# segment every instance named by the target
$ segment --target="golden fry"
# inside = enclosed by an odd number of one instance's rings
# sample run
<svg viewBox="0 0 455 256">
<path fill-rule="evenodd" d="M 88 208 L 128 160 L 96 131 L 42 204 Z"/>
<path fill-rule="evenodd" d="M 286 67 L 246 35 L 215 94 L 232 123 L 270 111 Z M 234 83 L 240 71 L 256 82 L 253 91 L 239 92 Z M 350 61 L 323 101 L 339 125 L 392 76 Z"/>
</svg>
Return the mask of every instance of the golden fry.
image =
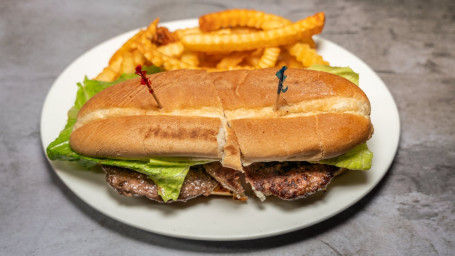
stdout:
<svg viewBox="0 0 455 256">
<path fill-rule="evenodd" d="M 272 47 L 268 48 L 265 48 L 262 56 L 256 66 L 254 67 L 259 69 L 262 68 L 274 67 L 277 61 L 280 54 L 280 48 L 276 47 Z"/>
<path fill-rule="evenodd" d="M 226 69 L 234 67 L 240 64 L 249 54 L 249 52 L 234 52 L 230 54 L 229 54 L 225 57 L 221 59 L 219 63 L 216 66 L 216 68 L 221 69 Z"/>
<path fill-rule="evenodd" d="M 120 72 L 121 68 L 121 64 L 123 61 L 123 52 L 121 51 L 119 51 L 115 53 L 109 62 L 109 67 L 114 71 L 118 73 Z"/>
<path fill-rule="evenodd" d="M 123 51 L 127 51 L 138 48 L 137 47 L 137 40 L 141 37 L 144 32 L 145 31 L 141 30 L 138 32 L 132 37 L 123 45 L 122 46 L 119 50 L 120 51 L 125 50 Z"/>
<path fill-rule="evenodd" d="M 138 50 L 137 49 L 132 52 L 134 60 L 135 66 L 140 65 L 144 65 L 145 63 L 145 58 L 143 54 Z"/>
<path fill-rule="evenodd" d="M 286 65 L 290 67 L 306 67 L 316 64 L 329 64 L 316 51 L 312 36 L 321 32 L 324 26 L 325 18 L 322 12 L 293 23 L 286 18 L 258 11 L 234 9 L 209 14 L 199 17 L 200 27 L 181 29 L 171 32 L 165 27 L 158 27 L 159 19 L 152 21 L 147 28 L 138 32 L 120 47 L 111 57 L 108 65 L 95 79 L 105 81 L 114 81 L 123 73 L 134 73 L 136 65 L 153 65 L 164 68 L 164 70 L 185 69 L 204 69 L 210 72 L 241 69 L 255 69 Z"/>
<path fill-rule="evenodd" d="M 95 77 L 94 80 L 110 82 L 116 80 L 118 76 L 118 74 L 109 67 L 105 67 L 102 72 Z"/>
<path fill-rule="evenodd" d="M 285 48 L 283 48 L 281 53 L 279 57 L 278 61 L 276 65 L 278 67 L 286 66 L 290 68 L 304 68 L 303 64 L 299 61 L 293 56 L 289 54 L 288 50 Z"/>
<path fill-rule="evenodd" d="M 180 60 L 183 62 L 185 62 L 191 65 L 196 67 L 199 66 L 200 62 L 199 63 L 198 55 L 196 53 L 192 52 L 185 52 L 181 55 Z"/>
<path fill-rule="evenodd" d="M 141 30 L 132 37 L 125 43 L 120 47 L 120 49 L 115 52 L 110 59 L 108 65 L 94 80 L 107 81 L 113 81 L 118 78 L 122 69 L 123 55 L 124 53 L 132 50 L 133 49 L 137 48 L 137 41 L 145 31 Z"/>
<path fill-rule="evenodd" d="M 316 45 L 312 37 L 306 37 L 308 38 L 304 38 L 299 42 L 301 43 L 309 45 L 311 48 L 315 49 L 316 47 Z"/>
<path fill-rule="evenodd" d="M 284 22 L 277 20 L 268 20 L 270 21 L 265 21 L 262 26 L 262 29 L 265 30 L 269 30 L 279 28 L 286 25 L 290 24 L 292 22 L 286 23 L 288 22 Z"/>
<path fill-rule="evenodd" d="M 183 36 L 191 34 L 200 34 L 202 33 L 199 27 L 192 27 L 194 28 L 179 29 L 175 31 L 174 30 L 174 34 L 180 41 L 183 37 Z"/>
<path fill-rule="evenodd" d="M 295 56 L 297 60 L 301 62 L 302 63 L 304 67 L 309 67 L 315 64 L 329 65 L 327 64 L 330 64 L 321 57 L 316 51 L 316 50 L 311 48 L 309 45 L 301 43 L 296 43 L 288 48 L 290 55 Z"/>
<path fill-rule="evenodd" d="M 231 32 L 231 34 L 240 34 L 251 33 L 261 31 L 255 28 L 243 27 L 234 27 L 228 30 L 232 31 Z M 217 33 L 218 31 L 227 30 L 225 29 L 222 29 L 218 30 L 210 33 Z"/>
<path fill-rule="evenodd" d="M 289 20 L 279 16 L 265 13 L 260 11 L 255 10 L 237 9 L 232 9 L 208 14 L 204 15 L 199 18 L 199 27 L 203 32 L 207 32 L 217 30 L 221 28 L 234 27 L 238 26 L 243 27 L 251 27 L 261 29 L 263 29 L 264 23 L 274 21 L 281 24 L 286 25 L 293 23 Z"/>
<path fill-rule="evenodd" d="M 184 49 L 184 48 L 183 44 L 179 41 L 178 41 L 176 42 L 175 42 L 160 46 L 159 45 L 157 49 L 160 53 L 173 57 L 178 57 L 183 53 Z"/>
<path fill-rule="evenodd" d="M 123 54 L 123 60 L 121 64 L 120 71 L 119 73 L 121 74 L 126 73 L 126 74 L 133 73 L 135 72 L 135 68 L 136 66 L 134 60 L 133 55 L 131 52 L 125 51 Z"/>
<path fill-rule="evenodd" d="M 292 24 L 275 29 L 245 34 L 217 35 L 193 34 L 187 35 L 182 38 L 182 42 L 186 48 L 195 51 L 217 52 L 253 50 L 259 48 L 276 47 L 282 45 L 291 44 L 305 38 L 321 32 L 324 24 L 324 13 L 321 12 Z"/>
<path fill-rule="evenodd" d="M 138 44 L 138 49 L 151 64 L 161 67 L 162 66 L 165 70 L 186 69 L 191 69 L 196 68 L 191 65 L 181 61 L 173 57 L 168 56 L 158 51 L 157 45 L 153 44 L 150 38 L 154 38 L 157 30 L 158 19 L 150 24 L 145 33 L 141 37 L 140 41 Z"/>
<path fill-rule="evenodd" d="M 139 49 L 144 56 L 148 60 L 154 65 L 159 66 L 157 67 L 162 67 L 166 70 L 185 69 L 193 69 L 197 68 L 193 66 L 176 58 L 165 55 L 159 52 L 156 45 L 155 45 L 150 42 L 146 42 L 144 43 L 139 45 Z"/>
<path fill-rule="evenodd" d="M 264 49 L 258 49 L 254 51 L 251 54 L 245 58 L 244 63 L 248 64 L 250 66 L 257 66 L 264 52 Z"/>
<path fill-rule="evenodd" d="M 214 68 L 221 60 L 221 59 L 228 55 L 227 53 L 214 53 L 198 52 L 197 55 L 198 55 L 199 63 L 200 63 L 199 66 L 205 68 L 209 68 L 207 67 Z"/>
</svg>

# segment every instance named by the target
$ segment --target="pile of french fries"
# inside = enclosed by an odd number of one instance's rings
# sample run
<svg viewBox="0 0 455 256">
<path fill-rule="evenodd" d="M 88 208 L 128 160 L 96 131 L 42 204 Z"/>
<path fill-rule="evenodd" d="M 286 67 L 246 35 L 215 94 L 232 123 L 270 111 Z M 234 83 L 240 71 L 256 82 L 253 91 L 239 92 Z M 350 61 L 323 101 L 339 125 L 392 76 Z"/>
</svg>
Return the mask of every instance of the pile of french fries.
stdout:
<svg viewBox="0 0 455 256">
<path fill-rule="evenodd" d="M 294 22 L 280 16 L 253 10 L 232 9 L 203 15 L 199 19 L 199 27 L 181 29 L 171 32 L 167 28 L 159 26 L 159 19 L 154 20 L 147 28 L 139 31 L 118 49 L 111 58 L 108 65 L 95 79 L 102 81 L 115 81 L 122 73 L 134 73 L 136 65 L 154 65 L 160 67 L 164 70 L 189 69 L 204 69 L 210 72 L 240 69 L 257 69 L 283 66 L 304 68 L 317 64 L 329 65 L 318 53 L 312 37 L 322 31 L 325 20 L 324 13 L 317 13 L 304 19 Z"/>
</svg>

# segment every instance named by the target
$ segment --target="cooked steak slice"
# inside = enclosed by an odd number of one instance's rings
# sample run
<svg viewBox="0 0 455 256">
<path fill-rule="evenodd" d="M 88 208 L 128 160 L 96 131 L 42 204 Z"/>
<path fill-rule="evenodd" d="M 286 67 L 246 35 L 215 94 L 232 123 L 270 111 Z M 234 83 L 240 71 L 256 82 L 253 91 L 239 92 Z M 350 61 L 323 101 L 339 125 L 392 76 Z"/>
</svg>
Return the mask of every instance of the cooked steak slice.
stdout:
<svg viewBox="0 0 455 256">
<path fill-rule="evenodd" d="M 271 162 L 267 163 L 255 163 L 244 168 L 246 181 L 249 183 L 256 194 L 262 201 L 265 200 L 265 196 L 274 195 L 285 200 L 292 200 L 306 197 L 320 190 L 324 190 L 328 184 L 332 179 L 339 168 L 331 166 L 317 164 L 313 164 L 305 162 Z"/>
<path fill-rule="evenodd" d="M 158 193 L 158 189 L 156 185 L 147 175 L 123 168 L 104 165 L 101 167 L 106 173 L 106 180 L 111 187 L 119 193 L 126 196 L 135 197 L 144 196 L 152 200 L 159 202 L 163 202 Z M 180 194 L 177 201 L 185 201 L 202 195 L 209 196 L 214 189 L 218 186 L 218 182 L 205 173 L 202 166 L 197 166 L 195 167 L 191 167 L 181 188 Z"/>
<path fill-rule="evenodd" d="M 247 196 L 244 193 L 244 189 L 241 183 L 240 178 L 239 171 L 233 169 L 227 168 L 222 166 L 220 162 L 215 162 L 204 165 L 205 170 L 209 174 L 214 178 L 225 188 L 233 192 L 235 199 L 243 200 L 247 200 Z"/>
</svg>

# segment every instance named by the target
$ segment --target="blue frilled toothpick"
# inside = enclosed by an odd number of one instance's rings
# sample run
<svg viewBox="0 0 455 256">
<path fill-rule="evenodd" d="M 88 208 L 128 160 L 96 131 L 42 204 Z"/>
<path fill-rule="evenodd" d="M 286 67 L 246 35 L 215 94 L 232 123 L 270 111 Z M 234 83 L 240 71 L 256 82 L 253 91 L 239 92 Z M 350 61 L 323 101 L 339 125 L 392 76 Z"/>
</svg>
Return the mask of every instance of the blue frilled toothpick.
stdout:
<svg viewBox="0 0 455 256">
<path fill-rule="evenodd" d="M 279 80 L 277 94 L 276 99 L 276 103 L 274 109 L 276 111 L 278 110 L 279 96 L 281 92 L 284 93 L 288 90 L 288 87 L 284 88 L 283 87 L 283 83 L 287 76 L 284 75 L 284 73 L 287 68 L 287 66 L 283 66 L 280 70 L 276 72 L 276 76 L 277 76 Z"/>
</svg>

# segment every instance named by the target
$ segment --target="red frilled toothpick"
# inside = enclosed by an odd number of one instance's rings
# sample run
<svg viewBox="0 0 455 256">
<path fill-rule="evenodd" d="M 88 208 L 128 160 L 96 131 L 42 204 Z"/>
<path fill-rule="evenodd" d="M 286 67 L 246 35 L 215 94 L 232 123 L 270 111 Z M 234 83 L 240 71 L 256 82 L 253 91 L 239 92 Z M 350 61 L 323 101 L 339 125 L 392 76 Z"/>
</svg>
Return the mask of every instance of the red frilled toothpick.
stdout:
<svg viewBox="0 0 455 256">
<path fill-rule="evenodd" d="M 147 86 L 149 91 L 152 95 L 157 103 L 159 108 L 160 108 L 161 110 L 162 106 L 154 91 L 151 87 L 151 81 L 146 77 L 147 73 L 145 70 L 143 72 L 141 64 L 136 67 L 136 72 L 135 74 L 139 75 L 141 78 L 141 85 L 145 85 Z"/>
</svg>

